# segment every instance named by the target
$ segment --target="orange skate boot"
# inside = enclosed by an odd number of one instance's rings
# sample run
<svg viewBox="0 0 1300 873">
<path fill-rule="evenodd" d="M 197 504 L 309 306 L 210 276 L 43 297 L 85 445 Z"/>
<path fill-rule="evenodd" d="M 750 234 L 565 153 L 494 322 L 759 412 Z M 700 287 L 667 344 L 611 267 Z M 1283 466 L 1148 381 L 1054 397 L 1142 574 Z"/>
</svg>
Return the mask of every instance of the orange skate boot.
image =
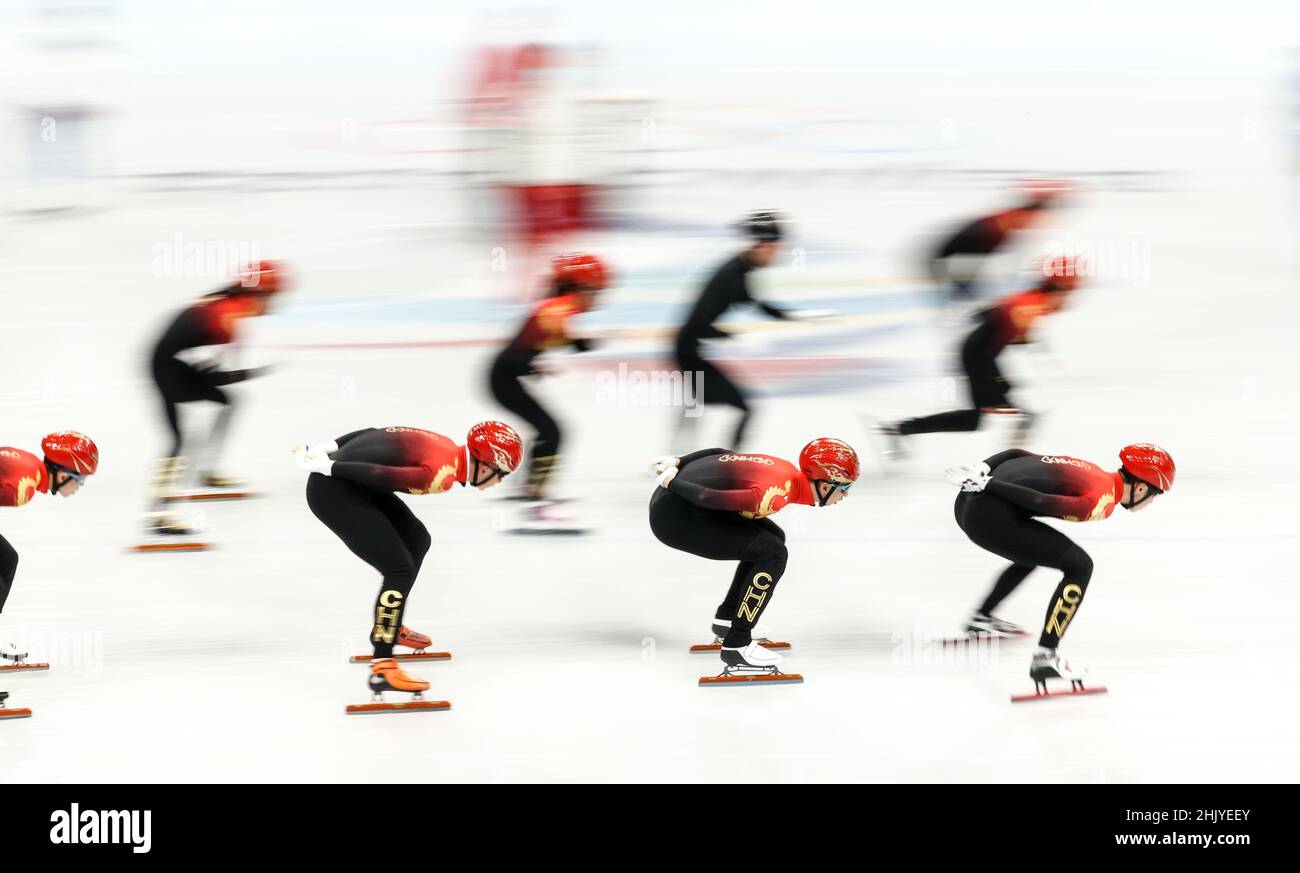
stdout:
<svg viewBox="0 0 1300 873">
<path fill-rule="evenodd" d="M 405 673 L 394 658 L 386 658 L 374 661 L 367 683 L 373 695 L 372 702 L 365 705 L 351 705 L 347 707 L 347 714 L 366 714 L 386 712 L 406 712 L 450 710 L 450 703 L 446 701 L 425 701 L 422 695 L 429 687 L 429 682 Z M 412 694 L 414 699 L 406 703 L 385 703 L 382 696 L 385 690 Z"/>
<path fill-rule="evenodd" d="M 432 643 L 432 639 L 423 634 L 416 632 L 405 626 L 402 626 L 399 631 L 396 643 L 401 646 L 413 649 L 417 654 L 421 653 Z"/>
</svg>

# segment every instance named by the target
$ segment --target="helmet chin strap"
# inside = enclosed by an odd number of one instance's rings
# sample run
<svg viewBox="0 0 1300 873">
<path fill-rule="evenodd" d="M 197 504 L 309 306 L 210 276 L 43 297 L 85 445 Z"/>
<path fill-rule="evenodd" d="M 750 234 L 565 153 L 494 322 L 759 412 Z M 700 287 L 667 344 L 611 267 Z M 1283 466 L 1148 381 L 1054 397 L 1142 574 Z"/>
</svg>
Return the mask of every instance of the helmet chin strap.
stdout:
<svg viewBox="0 0 1300 873">
<path fill-rule="evenodd" d="M 71 477 L 66 478 L 60 483 L 57 478 L 58 472 L 63 472 L 63 469 L 57 465 L 53 464 L 47 460 L 46 466 L 50 481 L 49 493 L 52 495 L 58 494 L 63 487 Z"/>
<path fill-rule="evenodd" d="M 1133 476 L 1125 470 L 1122 472 L 1129 489 L 1130 499 L 1128 503 L 1120 502 L 1124 507 L 1130 511 L 1141 505 L 1161 492 L 1156 488 L 1148 483 Z M 1131 498 L 1138 483 L 1146 484 L 1147 488 L 1147 493 L 1140 499 L 1135 501 Z"/>
</svg>

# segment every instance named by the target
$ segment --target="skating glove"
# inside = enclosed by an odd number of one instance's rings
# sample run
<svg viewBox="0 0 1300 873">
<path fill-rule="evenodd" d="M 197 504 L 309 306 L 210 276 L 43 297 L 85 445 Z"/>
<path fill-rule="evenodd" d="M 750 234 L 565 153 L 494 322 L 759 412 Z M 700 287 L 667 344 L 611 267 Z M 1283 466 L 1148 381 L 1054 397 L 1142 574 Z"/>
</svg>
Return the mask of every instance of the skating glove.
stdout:
<svg viewBox="0 0 1300 873">
<path fill-rule="evenodd" d="M 658 477 L 664 473 L 668 468 L 676 468 L 680 466 L 680 458 L 673 456 L 658 456 L 650 460 L 647 472 L 651 477 Z"/>
<path fill-rule="evenodd" d="M 327 476 L 331 474 L 334 462 L 329 458 L 324 446 L 306 446 L 301 445 L 293 447 L 293 452 L 297 465 L 302 469 L 312 472 L 317 472 Z"/>
<path fill-rule="evenodd" d="M 988 464 L 983 461 L 975 465 L 960 465 L 947 468 L 945 474 L 948 481 L 955 485 L 959 485 L 964 492 L 979 492 L 984 490 L 991 478 L 991 470 Z"/>
<path fill-rule="evenodd" d="M 678 472 L 678 468 L 674 466 L 670 466 L 663 471 L 659 476 L 657 481 L 661 487 L 668 488 L 669 484 L 676 476 Z"/>
</svg>

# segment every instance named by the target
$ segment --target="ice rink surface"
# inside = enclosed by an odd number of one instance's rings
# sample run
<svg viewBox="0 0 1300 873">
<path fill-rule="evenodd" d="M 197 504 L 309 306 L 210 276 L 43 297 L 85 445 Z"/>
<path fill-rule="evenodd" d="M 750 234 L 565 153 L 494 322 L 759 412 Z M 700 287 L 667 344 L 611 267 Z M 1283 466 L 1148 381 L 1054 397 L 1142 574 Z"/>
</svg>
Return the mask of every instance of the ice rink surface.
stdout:
<svg viewBox="0 0 1300 873">
<path fill-rule="evenodd" d="M 0 680 L 36 717 L 0 724 L 0 782 L 125 781 L 1081 781 L 1296 781 L 1297 701 L 1286 672 L 1296 660 L 1295 514 L 1297 185 L 1276 120 L 1278 83 L 1260 72 L 1248 81 L 1149 109 L 1146 129 L 1123 127 L 1030 168 L 1083 177 L 1088 188 L 1065 233 L 1135 245 L 1138 268 L 1094 283 L 1047 328 L 1045 351 L 1008 351 L 1008 373 L 1044 421 L 1027 448 L 1111 464 L 1124 443 L 1153 440 L 1178 461 L 1177 488 L 1144 513 L 1064 528 L 1093 556 L 1097 571 L 1062 649 L 1110 689 L 1109 695 L 1011 706 L 1009 693 L 1028 691 L 1029 642 L 962 658 L 930 643 L 956 630 L 1002 566 L 957 530 L 942 467 L 1000 450 L 1003 431 L 921 438 L 911 461 L 889 472 L 876 462 L 861 416 L 901 416 L 945 409 L 955 325 L 935 315 L 903 242 L 998 199 L 996 184 L 961 168 L 999 167 L 986 143 L 917 172 L 819 184 L 811 174 L 642 192 L 641 208 L 657 218 L 715 226 L 747 207 L 779 205 L 796 218 L 809 260 L 758 279 L 770 300 L 861 312 L 881 332 L 846 337 L 832 324 L 746 332 L 726 349 L 757 390 L 771 361 L 815 358 L 827 335 L 860 370 L 846 376 L 823 356 L 827 384 L 776 380 L 759 396 L 748 449 L 792 458 L 815 435 L 842 436 L 863 454 L 865 474 L 842 506 L 782 510 L 792 557 L 763 622 L 795 645 L 783 666 L 806 676 L 802 686 L 699 689 L 718 661 L 694 654 L 733 570 L 663 548 L 647 530 L 645 459 L 668 450 L 671 410 L 609 401 L 599 380 L 622 360 L 655 360 L 667 341 L 611 340 L 587 362 L 566 360 L 541 388 L 567 427 L 561 490 L 592 533 L 578 538 L 510 537 L 511 505 L 468 489 L 408 500 L 434 538 L 405 619 L 455 659 L 411 668 L 452 712 L 348 719 L 343 706 L 367 701 L 366 669 L 346 662 L 365 647 L 376 577 L 310 515 L 289 447 L 366 426 L 415 425 L 460 438 L 474 421 L 502 416 L 484 387 L 491 338 L 507 334 L 516 316 L 484 240 L 458 232 L 450 188 L 432 177 L 364 185 L 124 186 L 106 208 L 40 218 L 9 216 L 0 247 L 6 316 L 1 443 L 32 449 L 47 430 L 77 427 L 98 440 L 103 469 L 78 496 L 0 512 L 0 530 L 22 555 L 0 636 L 25 642 L 52 671 Z M 297 268 L 299 285 L 280 312 L 252 328 L 247 357 L 278 364 L 271 376 L 234 388 L 240 405 L 225 466 L 253 480 L 259 499 L 204 507 L 212 552 L 138 556 L 125 551 L 136 538 L 150 459 L 163 447 L 161 420 L 144 373 L 146 348 L 168 314 L 215 282 L 150 273 L 156 246 L 181 232 L 191 239 L 253 239 Z M 607 255 L 622 280 L 591 324 L 611 333 L 665 324 L 705 270 L 735 247 L 732 238 L 632 229 L 575 240 Z M 1038 628 L 1057 574 L 1038 570 L 1004 606 L 1005 618 Z M 709 411 L 699 445 L 719 443 L 731 419 Z M 1260 119 L 1262 134 L 1238 135 L 1242 119 Z M 912 314 L 891 321 L 884 300 Z M 1105 173 L 1135 165 L 1135 178 Z"/>
</svg>

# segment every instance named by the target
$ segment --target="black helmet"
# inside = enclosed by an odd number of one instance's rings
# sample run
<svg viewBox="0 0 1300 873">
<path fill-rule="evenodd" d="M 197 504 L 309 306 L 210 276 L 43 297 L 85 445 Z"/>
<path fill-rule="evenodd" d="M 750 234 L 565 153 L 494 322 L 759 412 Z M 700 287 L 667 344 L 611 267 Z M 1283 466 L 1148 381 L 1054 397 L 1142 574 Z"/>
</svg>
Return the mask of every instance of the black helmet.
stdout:
<svg viewBox="0 0 1300 873">
<path fill-rule="evenodd" d="M 776 242 L 781 240 L 784 234 L 783 223 L 776 213 L 769 211 L 757 211 L 747 215 L 739 222 L 738 227 L 746 234 L 757 242 Z"/>
</svg>

